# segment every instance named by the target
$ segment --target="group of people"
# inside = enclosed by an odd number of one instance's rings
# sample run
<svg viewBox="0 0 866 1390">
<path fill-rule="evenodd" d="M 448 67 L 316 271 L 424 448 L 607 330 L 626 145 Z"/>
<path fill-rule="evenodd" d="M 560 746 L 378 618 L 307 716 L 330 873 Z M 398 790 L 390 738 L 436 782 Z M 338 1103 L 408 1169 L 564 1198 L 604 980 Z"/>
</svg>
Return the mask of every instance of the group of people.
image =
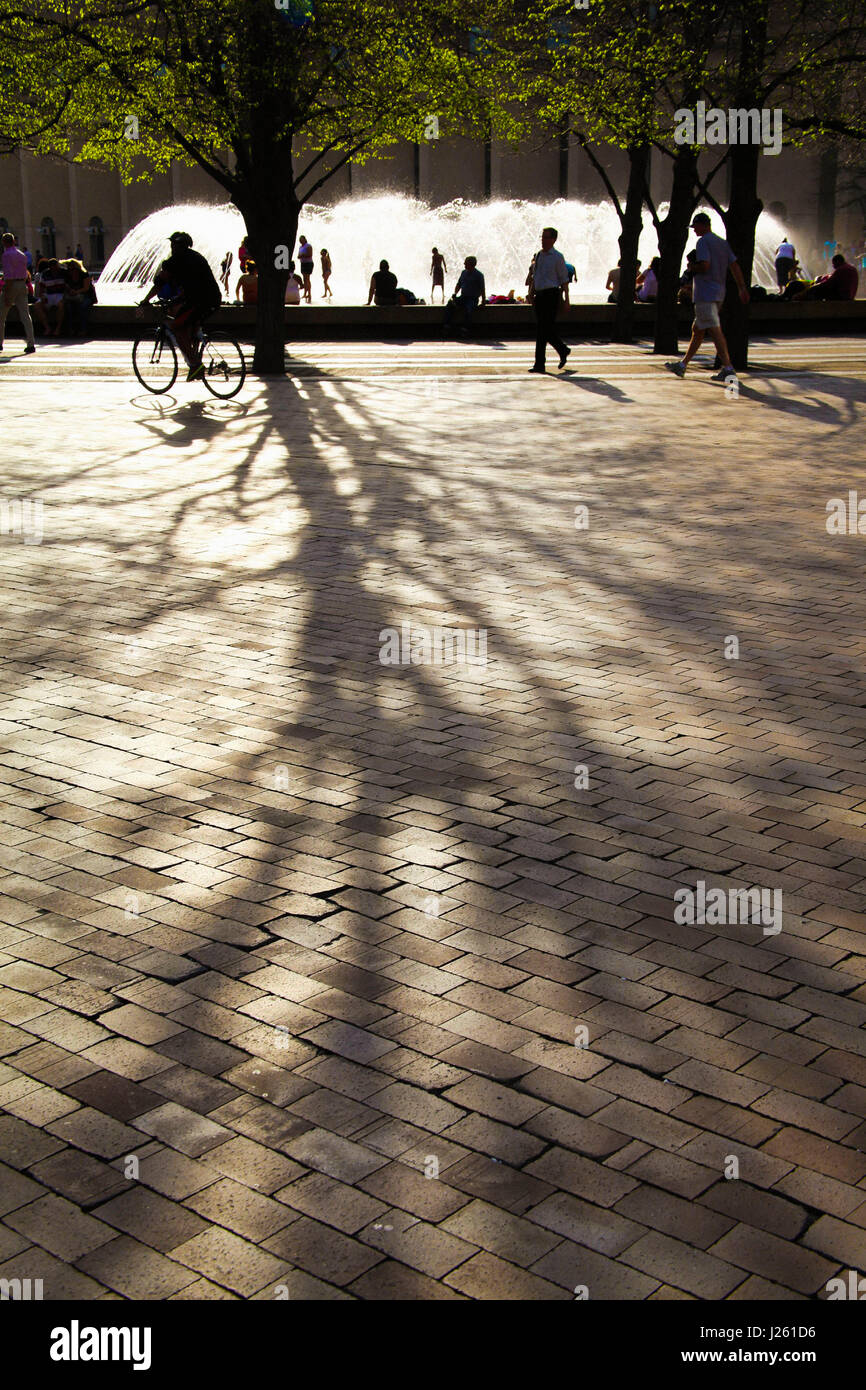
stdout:
<svg viewBox="0 0 866 1390">
<path fill-rule="evenodd" d="M 13 233 L 5 232 L 0 245 L 0 271 L 2 278 L 0 289 L 0 349 L 2 349 L 6 320 L 10 309 L 15 309 L 24 329 L 27 353 L 34 353 L 36 330 L 44 337 L 59 337 L 64 330 L 73 337 L 85 336 L 88 329 L 90 311 L 97 298 L 93 280 L 79 255 L 71 255 L 61 260 L 55 257 L 39 257 L 36 263 L 27 247 L 19 247 Z"/>
<path fill-rule="evenodd" d="M 297 254 L 301 274 L 297 273 L 295 259 L 289 261 L 285 300 L 285 304 L 295 306 L 312 302 L 312 278 L 315 267 L 314 249 L 304 235 L 300 235 Z M 235 300 L 245 305 L 256 305 L 258 301 L 258 269 L 248 250 L 245 238 L 238 251 L 238 260 L 240 271 L 235 290 Z M 324 290 L 323 299 L 333 298 L 330 282 L 332 271 L 331 257 L 327 249 L 320 249 L 320 265 Z M 230 296 L 230 281 L 233 253 L 228 251 L 222 261 L 220 271 L 220 282 L 227 300 Z"/>
<path fill-rule="evenodd" d="M 92 279 L 79 257 L 41 258 L 34 269 L 31 254 L 7 231 L 0 241 L 0 349 L 9 309 L 16 308 L 24 328 L 28 353 L 35 351 L 35 331 L 30 312 L 31 303 L 41 333 L 58 337 L 68 317 L 74 331 L 85 329 L 90 308 L 97 298 Z M 679 289 L 680 300 L 694 303 L 694 322 L 690 341 L 682 359 L 664 365 L 681 378 L 708 333 L 715 345 L 719 370 L 714 380 L 726 381 L 734 375 L 719 315 L 729 272 L 744 304 L 752 297 L 730 244 L 711 231 L 711 217 L 700 211 L 691 224 L 698 242 L 688 253 Z M 157 297 L 172 313 L 177 341 L 190 366 L 190 380 L 201 372 L 197 345 L 201 323 L 219 308 L 229 283 L 233 253 L 223 259 L 219 284 L 204 256 L 194 250 L 190 235 L 177 231 L 170 239 L 171 254 L 160 265 L 151 288 L 138 309 Z M 546 226 L 526 277 L 527 299 L 534 309 L 537 327 L 535 357 L 531 372 L 545 374 L 547 345 L 554 347 L 562 371 L 571 351 L 555 327 L 560 308 L 569 304 L 569 285 L 577 279 L 575 269 L 556 248 L 557 229 Z M 849 301 L 856 297 L 860 273 L 839 250 L 833 254 L 829 271 L 811 283 L 804 279 L 793 244 L 785 237 L 775 253 L 775 270 L 781 298 Z M 473 255 L 466 257 L 445 312 L 445 324 L 468 331 L 478 304 L 503 301 L 503 296 L 487 298 L 485 279 Z M 418 302 L 410 291 L 402 289 L 385 258 L 371 277 L 367 304 L 383 306 Z M 298 250 L 300 276 L 290 261 L 286 302 L 311 301 L 311 279 L 315 263 L 311 244 L 301 235 Z M 244 241 L 238 253 L 241 272 L 237 284 L 237 298 L 247 304 L 257 303 L 257 270 Z M 660 262 L 657 256 L 636 279 L 633 295 L 641 303 L 657 297 Z M 444 303 L 445 256 L 433 247 L 431 263 L 432 290 L 439 288 Z M 621 264 L 609 273 L 607 286 L 615 303 L 622 289 Z M 326 297 L 330 297 L 331 260 L 326 249 L 320 255 Z"/>
<path fill-rule="evenodd" d="M 794 245 L 785 237 L 776 252 L 774 265 L 780 299 L 789 300 L 816 300 L 844 302 L 854 300 L 858 292 L 860 272 L 858 266 L 847 261 L 839 243 L 835 243 L 835 252 L 831 252 L 830 267 L 827 272 L 812 279 L 807 276 L 800 265 Z"/>
<path fill-rule="evenodd" d="M 655 302 L 658 292 L 658 278 L 660 267 L 660 257 L 654 257 L 647 268 L 642 271 L 640 259 L 636 261 L 636 275 L 633 296 L 635 302 Z M 618 261 L 617 266 L 609 271 L 605 288 L 609 292 L 608 303 L 613 304 L 618 302 L 621 288 L 622 262 Z"/>
</svg>

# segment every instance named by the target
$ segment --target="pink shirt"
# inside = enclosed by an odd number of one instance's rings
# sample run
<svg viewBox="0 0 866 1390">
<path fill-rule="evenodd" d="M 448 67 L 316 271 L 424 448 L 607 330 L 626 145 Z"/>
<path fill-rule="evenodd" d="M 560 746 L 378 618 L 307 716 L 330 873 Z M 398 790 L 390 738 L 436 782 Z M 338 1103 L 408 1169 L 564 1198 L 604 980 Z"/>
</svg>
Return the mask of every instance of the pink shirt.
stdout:
<svg viewBox="0 0 866 1390">
<path fill-rule="evenodd" d="M 28 272 L 27 261 L 23 252 L 15 246 L 4 248 L 0 257 L 0 265 L 5 281 L 22 280 L 26 281 Z"/>
</svg>

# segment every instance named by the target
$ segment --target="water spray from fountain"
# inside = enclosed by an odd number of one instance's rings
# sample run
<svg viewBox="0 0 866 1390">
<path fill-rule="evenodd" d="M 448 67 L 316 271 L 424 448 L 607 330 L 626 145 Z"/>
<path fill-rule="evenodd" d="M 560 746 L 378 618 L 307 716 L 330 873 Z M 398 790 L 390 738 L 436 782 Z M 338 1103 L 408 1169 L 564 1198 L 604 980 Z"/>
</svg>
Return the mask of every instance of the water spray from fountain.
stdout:
<svg viewBox="0 0 866 1390">
<path fill-rule="evenodd" d="M 446 288 L 451 291 L 467 255 L 476 255 L 490 294 L 525 296 L 525 278 L 543 226 L 556 225 L 559 231 L 558 247 L 577 270 L 577 285 L 572 287 L 572 302 L 604 302 L 607 273 L 618 260 L 619 220 L 610 204 L 563 200 L 545 203 L 516 200 L 496 200 L 479 204 L 457 200 L 436 208 L 400 193 L 346 200 L 329 207 L 307 206 L 302 212 L 299 229 L 313 245 L 317 261 L 313 283 L 315 303 L 323 293 L 317 258 L 322 247 L 328 248 L 334 267 L 332 283 L 335 304 L 366 304 L 370 277 L 382 258 L 388 259 L 401 285 L 430 302 L 430 251 L 435 244 L 444 255 L 447 265 Z M 168 236 L 175 230 L 188 230 L 197 249 L 206 256 L 216 275 L 227 250 L 235 252 L 229 294 L 234 298 L 239 268 L 236 254 L 245 233 L 241 214 L 230 204 L 188 203 L 165 207 L 149 215 L 127 234 L 111 256 L 99 279 L 99 302 L 110 305 L 135 303 L 152 283 L 156 269 L 169 253 Z M 752 281 L 774 289 L 773 257 L 785 229 L 776 218 L 765 212 L 759 222 Z M 650 219 L 646 218 L 638 252 L 644 267 L 657 252 L 656 235 Z M 716 230 L 723 231 L 718 217 L 714 219 Z"/>
</svg>

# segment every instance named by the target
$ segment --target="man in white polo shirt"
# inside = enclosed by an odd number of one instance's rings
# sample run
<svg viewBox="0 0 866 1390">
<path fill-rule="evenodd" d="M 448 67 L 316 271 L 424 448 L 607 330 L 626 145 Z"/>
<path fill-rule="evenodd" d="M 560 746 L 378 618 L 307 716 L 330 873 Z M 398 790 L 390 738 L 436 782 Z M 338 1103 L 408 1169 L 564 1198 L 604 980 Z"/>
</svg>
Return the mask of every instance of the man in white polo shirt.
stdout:
<svg viewBox="0 0 866 1390">
<path fill-rule="evenodd" d="M 555 322 L 561 303 L 569 304 L 569 272 L 562 254 L 554 248 L 558 233 L 556 229 L 548 227 L 542 231 L 541 250 L 536 253 L 531 272 L 531 298 L 534 306 L 537 325 L 535 360 L 531 372 L 542 374 L 546 373 L 546 346 L 548 341 L 560 355 L 559 369 L 565 366 L 570 350 L 556 331 Z"/>
<path fill-rule="evenodd" d="M 706 213 L 697 213 L 691 225 L 697 236 L 695 273 L 693 279 L 693 299 L 695 315 L 691 339 L 682 361 L 665 363 L 666 368 L 682 378 L 692 358 L 708 332 L 715 345 L 721 368 L 711 379 L 722 382 L 735 378 L 725 337 L 720 324 L 719 310 L 724 299 L 727 272 L 730 271 L 738 287 L 741 303 L 748 303 L 750 296 L 737 260 L 727 241 L 712 232 L 710 218 Z"/>
<path fill-rule="evenodd" d="M 7 315 L 10 308 L 16 307 L 25 332 L 26 342 L 25 354 L 35 352 L 35 338 L 33 325 L 29 311 L 27 290 L 28 270 L 26 257 L 15 244 L 14 236 L 8 232 L 2 235 L 2 252 L 0 256 L 0 266 L 3 276 L 3 288 L 0 294 L 0 349 L 2 349 Z"/>
</svg>

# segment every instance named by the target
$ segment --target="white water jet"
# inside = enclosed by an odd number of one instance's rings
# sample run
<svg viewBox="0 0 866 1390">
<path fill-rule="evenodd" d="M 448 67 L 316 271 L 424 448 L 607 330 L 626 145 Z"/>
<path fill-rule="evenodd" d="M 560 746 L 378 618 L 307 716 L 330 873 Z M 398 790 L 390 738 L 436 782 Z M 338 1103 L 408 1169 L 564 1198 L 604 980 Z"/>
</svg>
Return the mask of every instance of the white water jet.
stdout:
<svg viewBox="0 0 866 1390">
<path fill-rule="evenodd" d="M 345 200 L 331 207 L 305 207 L 298 227 L 314 247 L 313 303 L 323 302 L 319 255 L 323 246 L 328 248 L 333 265 L 334 304 L 366 304 L 371 273 L 385 257 L 402 285 L 430 303 L 430 252 L 435 244 L 447 261 L 446 292 L 450 294 L 466 255 L 476 254 L 489 294 L 524 296 L 526 274 L 543 226 L 551 224 L 559 228 L 558 248 L 576 268 L 578 279 L 570 295 L 575 302 L 604 302 L 607 271 L 617 263 L 619 223 L 611 204 L 561 200 L 545 203 L 516 200 L 499 200 L 478 204 L 458 200 L 436 208 L 399 193 Z M 189 231 L 196 248 L 206 256 L 217 276 L 226 251 L 234 251 L 229 298 L 234 299 L 239 270 L 237 252 L 245 233 L 241 214 L 230 204 L 186 203 L 164 207 L 136 224 L 114 251 L 98 280 L 101 304 L 129 304 L 138 300 L 152 283 L 156 269 L 169 253 L 168 236 L 175 230 Z M 787 228 L 766 212 L 759 221 L 753 281 L 774 289 L 773 254 Z M 657 252 L 656 234 L 647 216 L 638 252 L 645 267 Z M 715 215 L 713 224 L 722 231 L 720 219 Z"/>
</svg>

